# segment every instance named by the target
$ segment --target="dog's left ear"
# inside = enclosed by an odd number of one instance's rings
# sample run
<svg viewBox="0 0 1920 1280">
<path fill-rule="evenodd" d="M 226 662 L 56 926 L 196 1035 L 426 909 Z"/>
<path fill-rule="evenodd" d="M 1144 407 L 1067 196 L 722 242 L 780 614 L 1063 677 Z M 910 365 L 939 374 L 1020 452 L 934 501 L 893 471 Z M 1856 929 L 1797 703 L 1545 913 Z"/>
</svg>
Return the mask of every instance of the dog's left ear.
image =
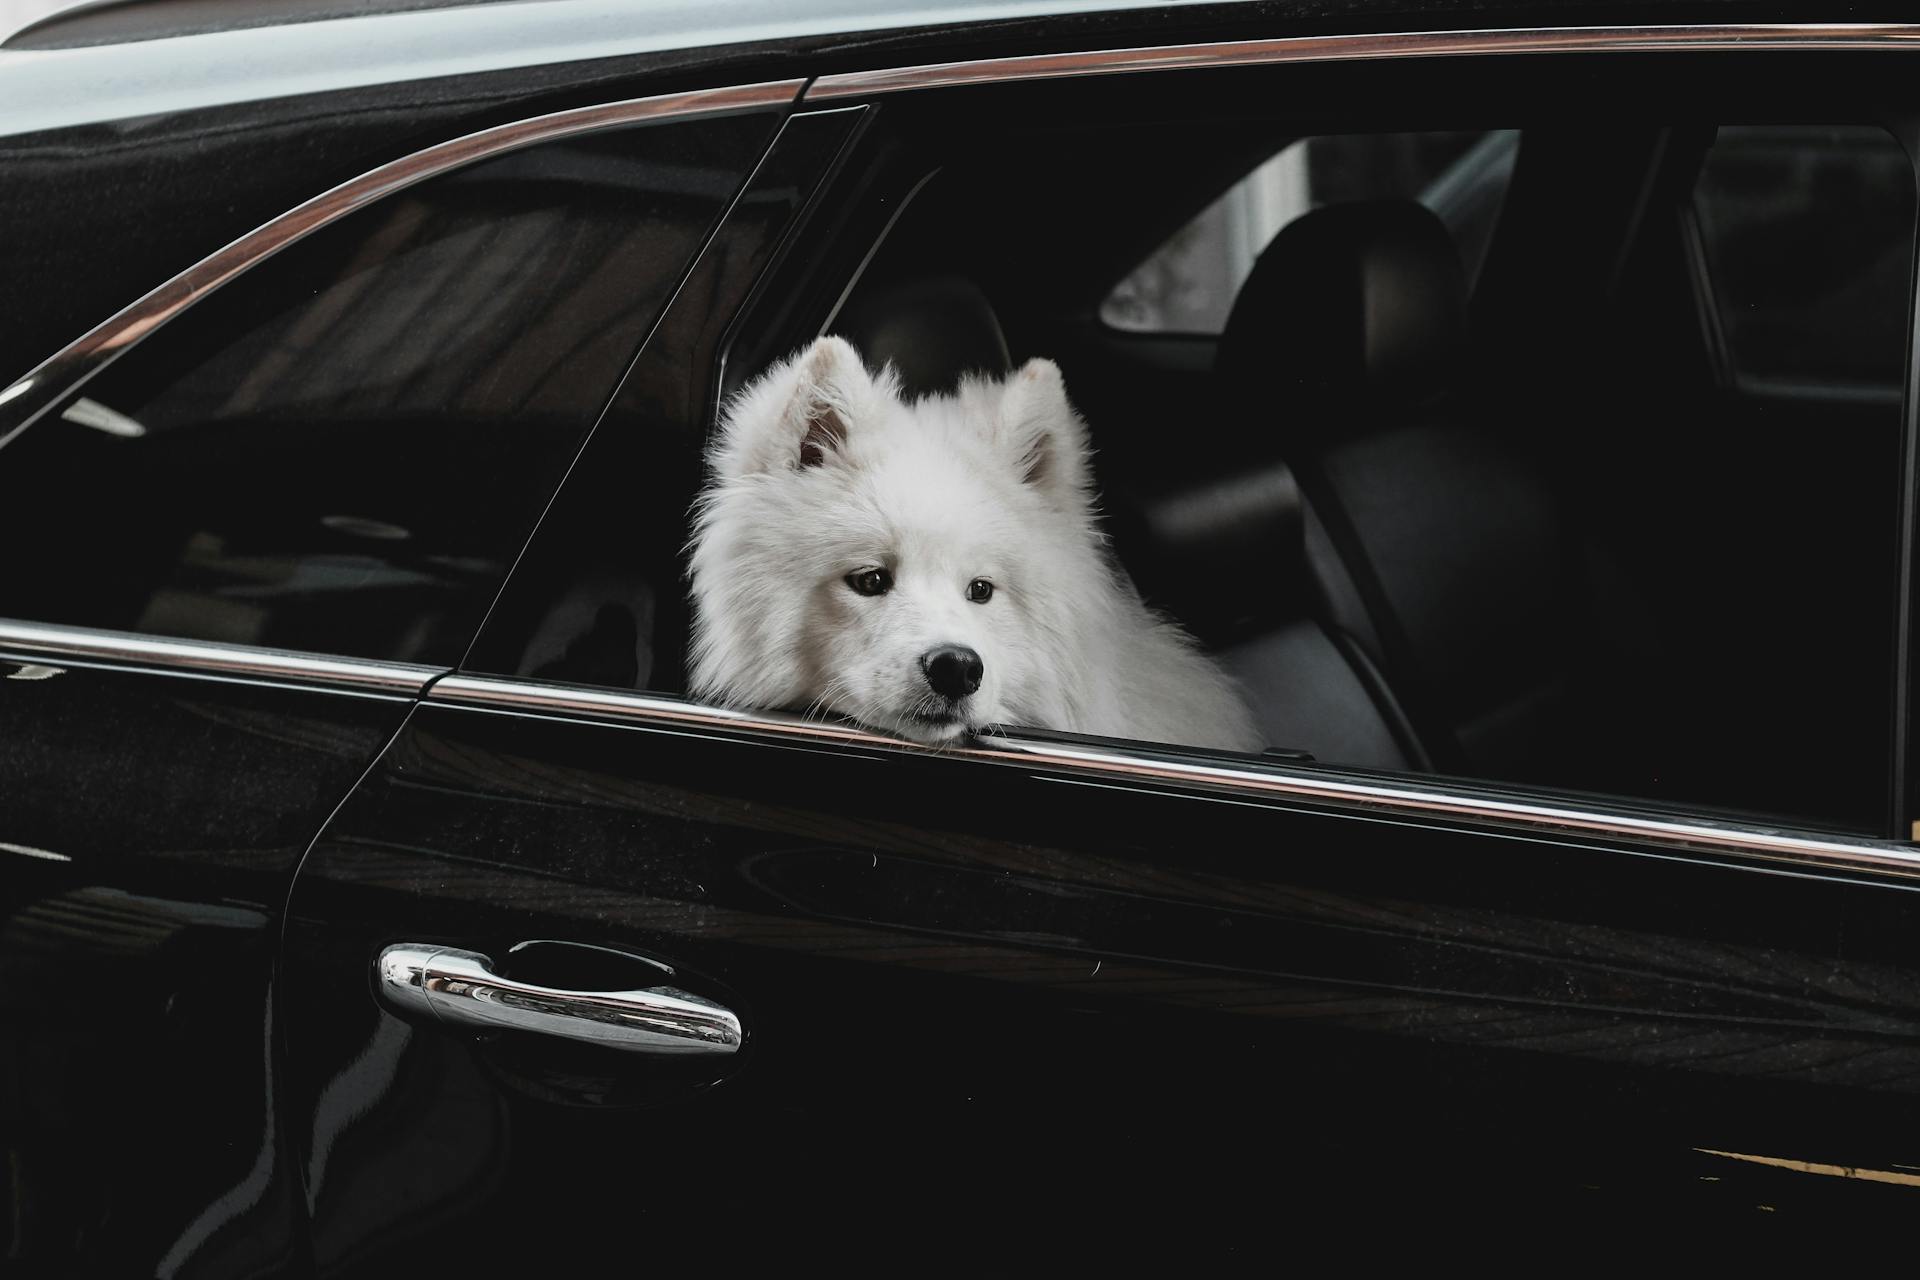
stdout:
<svg viewBox="0 0 1920 1280">
<path fill-rule="evenodd" d="M 1090 445 L 1086 427 L 1068 399 L 1060 368 L 1047 359 L 1031 359 L 1004 382 L 997 425 L 1000 440 L 1015 456 L 1025 481 L 1065 508 L 1085 503 L 1090 483 Z"/>
</svg>

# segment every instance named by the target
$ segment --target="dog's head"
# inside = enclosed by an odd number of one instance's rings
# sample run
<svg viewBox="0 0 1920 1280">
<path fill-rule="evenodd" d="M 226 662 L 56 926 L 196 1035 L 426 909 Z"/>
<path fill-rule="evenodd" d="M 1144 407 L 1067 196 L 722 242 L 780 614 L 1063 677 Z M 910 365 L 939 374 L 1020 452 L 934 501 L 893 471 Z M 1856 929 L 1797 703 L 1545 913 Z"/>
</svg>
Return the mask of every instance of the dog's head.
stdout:
<svg viewBox="0 0 1920 1280">
<path fill-rule="evenodd" d="M 1064 679 L 1076 585 L 1101 572 L 1092 525 L 1087 437 L 1054 364 L 1036 359 L 1002 381 L 965 380 L 954 394 L 905 402 L 890 371 L 874 378 L 847 342 L 827 337 L 757 381 L 731 405 L 710 454 L 711 481 L 696 511 L 692 565 L 695 620 L 691 684 L 697 696 L 849 716 L 875 728 L 930 743 L 950 741 L 987 724 L 1025 722 Z"/>
</svg>

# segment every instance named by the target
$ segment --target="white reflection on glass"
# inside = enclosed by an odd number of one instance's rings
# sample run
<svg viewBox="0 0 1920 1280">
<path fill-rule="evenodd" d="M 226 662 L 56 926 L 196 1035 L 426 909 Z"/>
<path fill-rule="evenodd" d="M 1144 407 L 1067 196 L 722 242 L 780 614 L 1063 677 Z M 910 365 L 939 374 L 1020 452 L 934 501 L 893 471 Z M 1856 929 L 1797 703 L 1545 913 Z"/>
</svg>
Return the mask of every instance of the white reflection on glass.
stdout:
<svg viewBox="0 0 1920 1280">
<path fill-rule="evenodd" d="M 145 426 L 133 419 L 91 399 L 79 398 L 60 414 L 63 420 L 123 438 L 137 438 L 148 434 Z"/>
</svg>

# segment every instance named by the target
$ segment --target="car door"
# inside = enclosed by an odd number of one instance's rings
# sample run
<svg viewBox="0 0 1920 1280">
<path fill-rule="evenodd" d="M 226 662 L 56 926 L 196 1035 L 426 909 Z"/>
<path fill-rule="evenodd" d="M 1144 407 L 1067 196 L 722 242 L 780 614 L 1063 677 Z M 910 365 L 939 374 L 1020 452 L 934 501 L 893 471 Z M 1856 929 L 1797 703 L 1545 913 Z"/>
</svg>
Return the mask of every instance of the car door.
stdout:
<svg viewBox="0 0 1920 1280">
<path fill-rule="evenodd" d="M 315 833 L 388 743 L 429 681 L 458 663 L 533 524 L 641 340 L 767 143 L 797 83 L 725 98 L 654 98 L 477 133 L 374 172 L 272 223 L 115 317 L 0 394 L 0 540 L 11 548 L 0 584 L 0 854 L 7 1035 L 0 1037 L 10 1206 L 7 1260 L 58 1274 L 255 1274 L 307 1268 L 299 1170 L 281 1124 L 274 974 L 287 889 Z"/>
<path fill-rule="evenodd" d="M 1151 64 L 1134 51 L 820 78 L 787 129 L 851 138 L 818 195 L 770 156 L 649 339 L 460 671 L 437 681 L 316 842 L 290 896 L 282 982 L 290 1124 L 304 1169 L 318 1266 L 541 1266 L 570 1256 L 787 1260 L 879 1249 L 901 1262 L 1010 1251 L 1043 1228 L 1080 1255 L 1124 1260 L 1147 1246 L 1251 1250 L 1345 1214 L 1392 1217 L 1435 1207 L 1494 1224 L 1520 1214 L 1701 1225 L 1780 1212 L 1843 1217 L 1905 1212 L 1920 1157 L 1920 974 L 1913 957 L 1915 855 L 1878 813 L 1852 832 L 1630 798 L 1323 764 L 1285 752 L 1244 758 L 1021 729 L 934 752 L 841 724 L 697 703 L 672 689 L 686 634 L 680 548 L 718 395 L 830 318 L 929 170 L 911 160 L 918 139 L 968 139 L 1055 111 L 1111 116 L 1139 106 L 1132 87 L 967 88 Z M 1311 102 L 1497 81 L 1489 63 L 1423 62 L 1396 79 L 1335 61 L 1307 78 L 1184 82 L 1242 103 L 1286 85 Z M 1306 44 L 1167 51 L 1168 65 L 1307 59 Z M 1549 51 L 1525 69 L 1535 88 L 1593 68 Z M 1729 73 L 1724 58 L 1664 66 L 1664 85 Z M 1437 37 L 1392 46 L 1439 56 L 1478 48 Z M 1647 84 L 1655 66 L 1620 55 L 1611 74 Z M 568 627 L 542 632 L 563 601 L 585 598 Z"/>
</svg>

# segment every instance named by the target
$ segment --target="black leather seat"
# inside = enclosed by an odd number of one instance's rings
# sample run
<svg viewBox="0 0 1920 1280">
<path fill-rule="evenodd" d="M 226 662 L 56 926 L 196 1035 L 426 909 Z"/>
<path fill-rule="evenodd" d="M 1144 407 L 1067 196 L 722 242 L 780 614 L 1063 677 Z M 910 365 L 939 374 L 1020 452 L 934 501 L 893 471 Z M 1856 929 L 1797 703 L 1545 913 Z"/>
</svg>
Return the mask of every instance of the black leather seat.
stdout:
<svg viewBox="0 0 1920 1280">
<path fill-rule="evenodd" d="M 1631 732 L 1636 636 L 1623 592 L 1607 603 L 1601 566 L 1543 473 L 1483 419 L 1467 392 L 1471 379 L 1465 283 L 1449 236 L 1436 217 L 1411 201 L 1326 206 L 1291 223 L 1263 253 L 1238 297 L 1218 352 L 1217 378 L 1243 430 L 1267 423 L 1305 491 L 1307 558 L 1331 628 L 1378 665 L 1436 767 L 1481 775 L 1612 786 L 1606 758 Z M 1543 406 L 1539 429 L 1551 430 L 1551 410 Z"/>
<path fill-rule="evenodd" d="M 993 307 L 976 285 L 956 275 L 938 275 L 900 280 L 861 289 L 849 299 L 832 326 L 833 332 L 853 343 L 874 372 L 892 363 L 909 398 L 951 391 L 965 374 L 978 373 L 998 377 L 1011 371 L 1012 364 L 1005 337 Z"/>
<path fill-rule="evenodd" d="M 1300 491 L 1287 464 L 1273 461 L 1221 470 L 1216 479 L 1191 481 L 1152 496 L 1117 499 L 1110 512 L 1117 549 L 1149 602 L 1180 619 L 1242 685 L 1268 746 L 1308 751 L 1317 761 L 1395 770 L 1425 767 L 1417 742 L 1367 655 L 1316 617 L 1317 598 L 1307 572 Z"/>
</svg>

